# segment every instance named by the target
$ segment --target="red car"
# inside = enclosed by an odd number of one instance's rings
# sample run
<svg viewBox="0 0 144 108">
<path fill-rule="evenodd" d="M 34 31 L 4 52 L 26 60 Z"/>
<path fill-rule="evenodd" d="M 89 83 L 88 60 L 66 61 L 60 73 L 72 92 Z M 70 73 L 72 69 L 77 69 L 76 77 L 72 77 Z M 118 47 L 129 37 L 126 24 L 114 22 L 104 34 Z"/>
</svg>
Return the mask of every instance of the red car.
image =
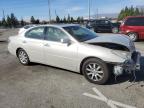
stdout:
<svg viewBox="0 0 144 108">
<path fill-rule="evenodd" d="M 129 16 L 128 18 L 127 16 L 121 25 L 120 28 L 121 33 L 128 35 L 133 41 L 137 41 L 139 39 L 144 39 L 144 16 Z"/>
</svg>

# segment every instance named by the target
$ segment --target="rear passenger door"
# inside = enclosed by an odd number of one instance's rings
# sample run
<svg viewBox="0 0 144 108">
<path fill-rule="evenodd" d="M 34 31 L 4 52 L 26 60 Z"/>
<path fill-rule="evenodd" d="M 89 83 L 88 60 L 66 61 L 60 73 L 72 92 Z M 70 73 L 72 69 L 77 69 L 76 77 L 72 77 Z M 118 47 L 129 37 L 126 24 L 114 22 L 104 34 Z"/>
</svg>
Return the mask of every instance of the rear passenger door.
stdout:
<svg viewBox="0 0 144 108">
<path fill-rule="evenodd" d="M 34 62 L 42 63 L 44 62 L 43 53 L 43 45 L 44 35 L 45 27 L 37 27 L 35 28 L 34 28 L 25 33 L 25 37 L 22 41 L 23 47 L 26 51 L 31 61 Z"/>
</svg>

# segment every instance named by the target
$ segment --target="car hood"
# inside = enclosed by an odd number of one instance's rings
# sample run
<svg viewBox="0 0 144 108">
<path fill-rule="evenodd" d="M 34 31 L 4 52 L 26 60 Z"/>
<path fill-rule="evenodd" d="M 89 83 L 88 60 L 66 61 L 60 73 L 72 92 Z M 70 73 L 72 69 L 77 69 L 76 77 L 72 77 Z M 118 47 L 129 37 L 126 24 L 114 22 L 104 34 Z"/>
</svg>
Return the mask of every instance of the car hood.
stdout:
<svg viewBox="0 0 144 108">
<path fill-rule="evenodd" d="M 86 41 L 84 42 L 89 43 L 113 43 L 122 45 L 127 47 L 130 48 L 130 46 L 131 42 L 129 38 L 123 35 L 122 35 L 116 34 L 118 35 L 111 35 L 99 36 L 93 39 Z"/>
</svg>

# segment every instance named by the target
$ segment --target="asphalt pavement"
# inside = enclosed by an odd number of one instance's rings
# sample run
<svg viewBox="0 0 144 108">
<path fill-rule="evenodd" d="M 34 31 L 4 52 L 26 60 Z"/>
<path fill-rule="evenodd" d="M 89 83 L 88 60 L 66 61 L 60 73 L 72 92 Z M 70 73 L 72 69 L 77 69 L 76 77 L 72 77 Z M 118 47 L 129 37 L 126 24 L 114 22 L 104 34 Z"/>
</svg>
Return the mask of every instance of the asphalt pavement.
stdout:
<svg viewBox="0 0 144 108">
<path fill-rule="evenodd" d="M 29 66 L 23 66 L 18 62 L 17 58 L 8 53 L 7 46 L 7 42 L 0 42 L 0 108 L 136 108 L 134 107 L 140 108 L 144 108 L 144 57 L 141 58 L 141 63 L 142 67 L 141 71 L 136 74 L 137 78 L 135 82 L 129 80 L 129 76 L 119 76 L 116 81 L 113 77 L 108 84 L 104 85 L 97 85 L 90 83 L 80 74 L 69 71 L 56 68 L 45 65 L 39 64 L 33 64 Z M 9 36 L 17 34 L 17 29 L 7 30 L 1 31 L 0 40 L 7 40 Z M 140 42 L 136 42 L 135 44 L 138 50 L 144 55 L 144 41 Z M 104 33 L 99 35 L 105 35 Z"/>
</svg>

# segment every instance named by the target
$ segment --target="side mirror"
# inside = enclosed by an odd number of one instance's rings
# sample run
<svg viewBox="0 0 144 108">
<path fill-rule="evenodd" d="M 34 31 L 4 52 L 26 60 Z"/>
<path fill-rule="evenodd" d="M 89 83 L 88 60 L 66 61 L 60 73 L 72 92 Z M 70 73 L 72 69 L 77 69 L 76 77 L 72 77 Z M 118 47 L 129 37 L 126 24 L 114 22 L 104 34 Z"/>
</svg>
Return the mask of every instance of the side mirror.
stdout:
<svg viewBox="0 0 144 108">
<path fill-rule="evenodd" d="M 64 38 L 66 39 L 61 39 L 60 42 L 64 44 L 67 44 L 69 46 L 71 44 L 71 40 L 69 39 L 68 39 Z"/>
</svg>

